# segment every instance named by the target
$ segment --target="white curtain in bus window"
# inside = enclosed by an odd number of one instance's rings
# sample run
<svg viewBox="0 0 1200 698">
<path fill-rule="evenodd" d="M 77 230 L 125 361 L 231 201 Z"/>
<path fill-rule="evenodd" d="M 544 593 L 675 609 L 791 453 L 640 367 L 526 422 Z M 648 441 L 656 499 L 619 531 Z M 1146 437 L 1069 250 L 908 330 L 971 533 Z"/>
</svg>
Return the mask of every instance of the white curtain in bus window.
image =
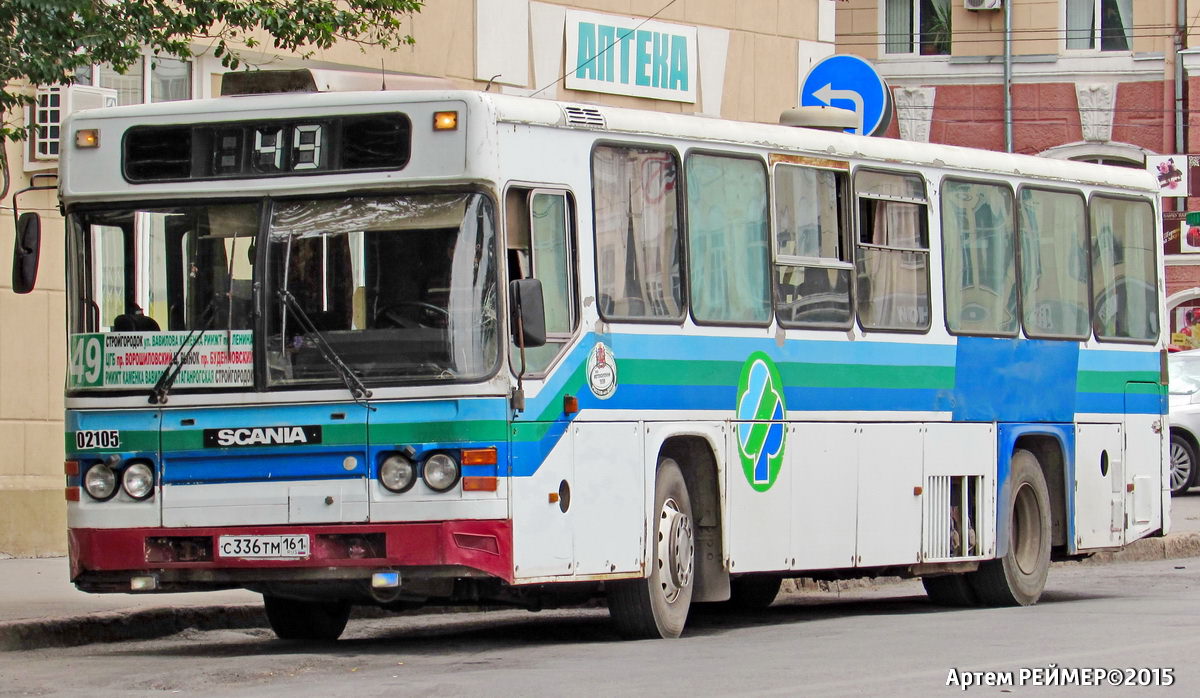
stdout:
<svg viewBox="0 0 1200 698">
<path fill-rule="evenodd" d="M 844 221 L 841 215 L 841 197 L 845 175 L 835 171 L 780 164 L 775 167 L 774 181 L 776 233 L 776 313 L 781 325 L 788 327 L 847 327 L 852 320 L 850 301 L 851 265 L 847 262 L 842 243 Z"/>
<path fill-rule="evenodd" d="M 865 329 L 907 331 L 922 331 L 928 329 L 930 322 L 927 209 L 922 181 L 916 176 L 866 171 L 860 171 L 854 180 L 859 199 L 859 241 L 856 260 L 858 283 L 857 305 L 860 322 Z"/>
<path fill-rule="evenodd" d="M 947 327 L 953 333 L 1001 336 L 1014 336 L 1018 330 L 1015 254 L 1015 223 L 1012 191 L 1007 187 L 995 184 L 948 180 L 942 186 L 942 226 L 944 282 Z"/>
<path fill-rule="evenodd" d="M 686 163 L 687 203 L 688 207 L 689 281 L 693 316 L 698 323 L 765 324 L 771 320 L 770 268 L 768 235 L 766 170 L 759 160 L 708 155 L 690 155 Z"/>
<path fill-rule="evenodd" d="M 119 226 L 94 225 L 90 229 L 92 282 L 91 297 L 98 308 L 100 321 L 96 331 L 111 331 L 116 318 L 126 313 L 127 302 L 126 291 L 126 268 L 124 232 Z"/>
<path fill-rule="evenodd" d="M 1087 215 L 1083 197 L 1076 193 L 1025 188 L 1020 191 L 1019 226 L 1022 318 L 1026 334 L 1031 337 L 1085 339 L 1090 333 L 1087 249 Z"/>
<path fill-rule="evenodd" d="M 1092 241 L 1092 270 L 1096 335 L 1101 339 L 1155 341 L 1159 333 L 1157 304 L 1154 220 L 1153 209 L 1149 202 L 1099 197 L 1093 197 L 1090 206 Z"/>
<path fill-rule="evenodd" d="M 598 295 L 600 312 L 607 319 L 680 319 L 683 307 L 680 274 L 681 245 L 678 220 L 676 160 L 669 152 L 646 149 L 604 146 L 595 148 L 592 161 Z"/>
</svg>

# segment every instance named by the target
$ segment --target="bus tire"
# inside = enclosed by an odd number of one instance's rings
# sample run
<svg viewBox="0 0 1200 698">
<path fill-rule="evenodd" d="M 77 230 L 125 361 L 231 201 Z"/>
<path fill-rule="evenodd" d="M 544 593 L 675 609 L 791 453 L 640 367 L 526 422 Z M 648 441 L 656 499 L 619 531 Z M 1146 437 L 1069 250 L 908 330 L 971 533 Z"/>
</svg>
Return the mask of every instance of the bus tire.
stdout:
<svg viewBox="0 0 1200 698">
<path fill-rule="evenodd" d="M 944 575 L 922 577 L 921 580 L 928 597 L 932 603 L 941 606 L 964 607 L 977 605 L 978 601 L 975 593 L 968 580 L 964 574 L 948 574 Z"/>
<path fill-rule="evenodd" d="M 690 499 L 679 465 L 672 458 L 661 458 L 656 475 L 652 560 L 649 575 L 643 579 L 614 581 L 606 584 L 608 608 L 618 633 L 627 639 L 675 638 L 680 636 L 688 616 L 693 589 L 695 565 L 695 540 Z"/>
<path fill-rule="evenodd" d="M 337 639 L 342 633 L 347 623 L 351 608 L 350 603 L 337 601 L 303 601 L 264 594 L 264 605 L 267 618 L 272 629 L 280 639 L 289 640 L 332 641 Z"/>
<path fill-rule="evenodd" d="M 1050 564 L 1051 534 L 1050 502 L 1047 485 L 1037 458 L 1028 450 L 1016 450 L 1012 456 L 1009 493 L 1003 509 L 1009 532 L 1008 550 L 1002 558 L 983 562 L 977 571 L 968 576 L 971 586 L 980 602 L 992 606 L 1026 606 L 1036 603 L 1044 589 Z"/>
</svg>

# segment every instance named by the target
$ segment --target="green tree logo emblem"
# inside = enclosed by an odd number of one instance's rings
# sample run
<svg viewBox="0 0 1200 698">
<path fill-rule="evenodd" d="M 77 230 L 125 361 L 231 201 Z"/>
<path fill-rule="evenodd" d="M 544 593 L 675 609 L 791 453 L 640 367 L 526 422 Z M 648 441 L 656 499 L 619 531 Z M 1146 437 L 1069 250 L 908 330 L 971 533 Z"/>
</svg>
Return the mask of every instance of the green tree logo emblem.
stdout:
<svg viewBox="0 0 1200 698">
<path fill-rule="evenodd" d="M 783 394 L 783 384 L 775 364 L 764 352 L 754 352 L 747 360 L 743 367 L 739 381 L 736 414 L 738 422 L 736 428 L 740 459 L 748 482 L 755 491 L 767 491 L 776 481 L 783 458 L 786 430 L 783 420 L 786 412 Z"/>
</svg>

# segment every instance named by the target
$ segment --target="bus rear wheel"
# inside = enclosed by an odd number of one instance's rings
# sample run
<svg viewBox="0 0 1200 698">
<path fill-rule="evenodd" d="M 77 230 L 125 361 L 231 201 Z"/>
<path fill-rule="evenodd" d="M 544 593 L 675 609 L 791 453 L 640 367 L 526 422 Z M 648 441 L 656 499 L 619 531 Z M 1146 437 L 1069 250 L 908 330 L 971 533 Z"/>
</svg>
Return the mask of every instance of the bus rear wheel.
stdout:
<svg viewBox="0 0 1200 698">
<path fill-rule="evenodd" d="M 979 569 L 967 576 L 980 603 L 992 606 L 1024 606 L 1036 603 L 1044 589 L 1050 563 L 1051 535 L 1050 503 L 1047 485 L 1037 458 L 1027 450 L 1016 450 L 1012 456 L 1010 480 L 1004 511 L 1009 533 L 1008 549 L 1002 558 L 982 563 Z"/>
<path fill-rule="evenodd" d="M 651 568 L 647 578 L 607 583 L 607 600 L 610 614 L 619 633 L 627 639 L 675 638 L 680 636 L 688 616 L 693 590 L 695 566 L 695 540 L 690 499 L 680 468 L 672 458 L 662 458 L 657 466 Z"/>
<path fill-rule="evenodd" d="M 264 594 L 264 607 L 271 628 L 280 639 L 288 640 L 335 641 L 342 633 L 348 621 L 351 608 L 350 603 L 335 601 L 303 601 Z"/>
</svg>

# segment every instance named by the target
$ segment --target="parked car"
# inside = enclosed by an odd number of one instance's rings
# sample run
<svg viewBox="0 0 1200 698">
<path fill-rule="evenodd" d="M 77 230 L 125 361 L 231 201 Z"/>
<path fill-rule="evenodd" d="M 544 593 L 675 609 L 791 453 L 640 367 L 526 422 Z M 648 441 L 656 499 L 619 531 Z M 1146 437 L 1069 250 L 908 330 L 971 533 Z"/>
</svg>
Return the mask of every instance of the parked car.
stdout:
<svg viewBox="0 0 1200 698">
<path fill-rule="evenodd" d="M 1200 349 L 1169 354 L 1168 360 L 1169 382 L 1169 396 L 1171 487 L 1172 495 L 1178 495 L 1197 484 L 1197 477 L 1200 466 L 1197 455 L 1200 451 L 1200 356 Z"/>
</svg>

